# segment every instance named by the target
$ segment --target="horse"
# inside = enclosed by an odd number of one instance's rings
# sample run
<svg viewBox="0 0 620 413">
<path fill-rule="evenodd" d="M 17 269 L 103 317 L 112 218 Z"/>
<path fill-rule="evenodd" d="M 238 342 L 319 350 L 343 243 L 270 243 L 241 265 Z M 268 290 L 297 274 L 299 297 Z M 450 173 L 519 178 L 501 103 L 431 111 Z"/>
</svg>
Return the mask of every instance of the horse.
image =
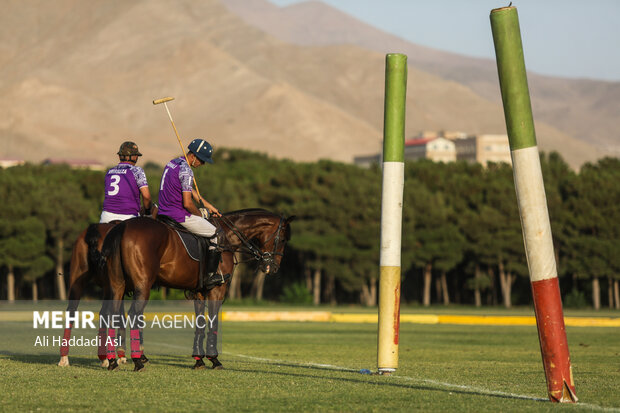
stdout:
<svg viewBox="0 0 620 413">
<path fill-rule="evenodd" d="M 120 221 L 114 221 L 110 223 L 98 224 L 90 224 L 85 230 L 81 232 L 73 246 L 70 264 L 69 292 L 68 297 L 68 306 L 66 311 L 72 315 L 77 309 L 83 292 L 87 282 L 91 283 L 95 282 L 103 288 L 105 296 L 110 294 L 107 281 L 101 277 L 101 273 L 96 270 L 99 265 L 100 259 L 100 253 L 105 235 Z M 68 354 L 69 350 L 69 346 L 65 345 L 60 348 L 61 359 L 58 364 L 60 366 L 69 366 L 69 361 Z M 102 366 L 107 367 L 107 361 L 105 347 L 100 344 L 98 352 L 99 359 L 102 361 Z M 124 348 L 119 346 L 118 351 L 119 360 L 123 364 L 125 357 Z M 64 339 L 68 340 L 71 336 L 71 326 L 64 330 Z M 105 330 L 99 329 L 99 340 L 105 343 Z"/>
<path fill-rule="evenodd" d="M 196 291 L 200 264 L 189 257 L 181 240 L 171 227 L 159 221 L 146 218 L 133 218 L 114 226 L 105 239 L 101 252 L 106 262 L 105 270 L 111 291 L 112 307 L 110 313 L 112 317 L 121 315 L 121 303 L 126 292 L 133 292 L 133 300 L 128 315 L 130 319 L 137 320 L 143 317 L 144 308 L 148 302 L 151 288 L 155 282 L 165 287 Z M 218 271 L 223 275 L 232 274 L 234 267 L 234 253 L 241 249 L 253 256 L 267 274 L 276 273 L 279 269 L 286 245 L 291 236 L 290 223 L 295 217 L 286 217 L 261 209 L 247 209 L 226 213 L 220 217 L 213 217 L 212 222 L 224 233 L 218 243 L 223 252 Z M 230 277 L 225 282 L 206 291 L 200 291 L 194 303 L 197 316 L 204 312 L 204 298 L 208 303 L 208 313 L 210 322 L 207 335 L 206 350 L 202 347 L 204 336 L 204 325 L 201 332 L 196 322 L 196 335 L 194 341 L 193 356 L 196 361 L 194 368 L 198 369 L 206 367 L 202 359 L 206 356 L 214 369 L 224 368 L 218 359 L 217 342 L 217 316 L 230 282 Z M 141 371 L 145 368 L 140 356 L 136 324 L 130 322 L 130 333 L 131 357 L 134 363 L 134 371 Z M 114 352 L 108 348 L 109 371 L 118 367 Z M 115 330 L 111 328 L 107 331 L 112 337 Z"/>
</svg>

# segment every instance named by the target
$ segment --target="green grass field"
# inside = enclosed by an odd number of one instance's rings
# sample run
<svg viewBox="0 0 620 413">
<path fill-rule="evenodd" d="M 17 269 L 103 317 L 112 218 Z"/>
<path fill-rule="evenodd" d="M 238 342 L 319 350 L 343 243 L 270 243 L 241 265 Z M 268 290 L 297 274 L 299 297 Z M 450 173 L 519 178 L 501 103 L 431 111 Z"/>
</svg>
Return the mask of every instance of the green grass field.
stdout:
<svg viewBox="0 0 620 413">
<path fill-rule="evenodd" d="M 155 332 L 145 337 L 145 352 L 152 360 L 144 373 L 133 373 L 131 364 L 122 366 L 120 371 L 110 372 L 99 367 L 97 357 L 84 354 L 70 356 L 71 367 L 57 367 L 58 356 L 49 354 L 33 355 L 12 351 L 0 352 L 0 408 L 4 411 L 83 411 L 185 411 L 204 410 L 227 411 L 517 411 L 620 411 L 620 330 L 611 328 L 567 328 L 579 405 L 555 405 L 547 401 L 546 386 L 535 327 L 505 327 L 402 324 L 401 329 L 400 365 L 396 375 L 389 377 L 360 374 L 359 369 L 376 369 L 376 326 L 371 324 L 305 323 L 270 322 L 266 323 L 227 322 L 222 325 L 222 361 L 226 370 L 190 370 L 193 361 L 184 347 Z M 11 333 L 2 337 L 4 348 L 28 347 L 30 322 L 5 323 Z"/>
</svg>

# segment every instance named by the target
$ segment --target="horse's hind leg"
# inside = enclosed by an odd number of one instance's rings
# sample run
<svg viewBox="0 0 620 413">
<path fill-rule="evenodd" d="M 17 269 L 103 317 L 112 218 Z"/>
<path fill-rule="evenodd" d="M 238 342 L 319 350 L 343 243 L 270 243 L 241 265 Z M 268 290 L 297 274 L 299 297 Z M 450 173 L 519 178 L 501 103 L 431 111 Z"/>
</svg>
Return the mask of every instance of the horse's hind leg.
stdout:
<svg viewBox="0 0 620 413">
<path fill-rule="evenodd" d="M 126 341 L 126 332 L 125 323 L 123 323 L 117 330 L 118 345 L 116 349 L 117 353 L 118 361 L 119 364 L 126 364 L 127 362 L 125 345 L 124 344 Z M 125 318 L 124 299 L 121 303 L 120 310 L 123 318 Z"/>
<path fill-rule="evenodd" d="M 192 369 L 202 369 L 206 368 L 203 358 L 205 357 L 204 343 L 205 335 L 205 328 L 208 322 L 205 318 L 205 302 L 204 297 L 200 296 L 194 299 L 194 305 L 196 318 L 195 321 L 196 325 L 193 349 L 193 357 L 196 361 Z"/>
<path fill-rule="evenodd" d="M 112 301 L 110 300 L 111 296 L 110 296 L 109 292 L 104 292 L 104 297 L 100 311 L 98 337 L 98 357 L 101 362 L 101 367 L 106 368 L 109 366 L 109 361 L 107 357 L 107 341 L 108 337 L 107 330 L 108 332 L 107 326 L 109 326 L 111 321 L 111 313 Z"/>
<path fill-rule="evenodd" d="M 108 365 L 108 370 L 114 370 L 118 368 L 118 363 L 116 357 L 116 349 L 118 342 L 116 335 L 116 330 L 124 324 L 125 321 L 121 312 L 125 287 L 124 279 L 122 282 L 112 282 L 110 283 L 112 291 L 112 300 L 107 302 L 108 303 L 107 307 L 109 310 L 107 328 L 108 337 L 106 341 Z"/>
<path fill-rule="evenodd" d="M 143 347 L 144 339 L 143 328 L 139 328 L 139 336 L 140 354 L 140 359 L 143 364 L 149 363 L 149 359 L 144 355 L 144 345 Z"/>
<path fill-rule="evenodd" d="M 141 350 L 140 337 L 140 329 L 142 322 L 144 309 L 148 301 L 150 293 L 150 288 L 135 288 L 134 297 L 128 316 L 128 322 L 130 326 L 130 348 L 132 361 L 134 362 L 134 371 L 143 371 L 145 368 L 143 358 L 148 361 Z"/>
</svg>

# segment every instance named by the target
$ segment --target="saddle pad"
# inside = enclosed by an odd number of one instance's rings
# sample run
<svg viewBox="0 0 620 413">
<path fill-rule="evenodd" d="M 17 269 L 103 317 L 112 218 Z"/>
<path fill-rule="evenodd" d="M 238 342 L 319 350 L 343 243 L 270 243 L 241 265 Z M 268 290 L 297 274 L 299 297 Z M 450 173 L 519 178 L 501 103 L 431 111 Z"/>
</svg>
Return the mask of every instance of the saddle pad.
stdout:
<svg viewBox="0 0 620 413">
<path fill-rule="evenodd" d="M 195 261 L 200 261 L 200 250 L 199 252 L 200 244 L 198 238 L 194 235 L 188 232 L 180 231 L 175 229 L 175 231 L 179 236 L 187 252 L 191 259 Z"/>
</svg>

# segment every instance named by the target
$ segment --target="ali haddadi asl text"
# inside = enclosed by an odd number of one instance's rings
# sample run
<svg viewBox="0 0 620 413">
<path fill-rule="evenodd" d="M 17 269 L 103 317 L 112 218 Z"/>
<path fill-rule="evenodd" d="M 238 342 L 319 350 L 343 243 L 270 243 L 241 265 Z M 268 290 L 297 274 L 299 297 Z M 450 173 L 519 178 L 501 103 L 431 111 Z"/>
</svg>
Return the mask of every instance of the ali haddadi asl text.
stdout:
<svg viewBox="0 0 620 413">
<path fill-rule="evenodd" d="M 58 347 L 64 347 L 68 346 L 75 347 L 101 347 L 101 337 L 98 336 L 90 339 L 82 336 L 78 337 L 74 337 L 67 339 L 61 336 L 36 336 L 34 344 L 35 347 Z M 113 346 L 115 347 L 122 346 L 122 337 L 115 338 L 107 337 L 105 344 L 107 346 Z"/>
</svg>

